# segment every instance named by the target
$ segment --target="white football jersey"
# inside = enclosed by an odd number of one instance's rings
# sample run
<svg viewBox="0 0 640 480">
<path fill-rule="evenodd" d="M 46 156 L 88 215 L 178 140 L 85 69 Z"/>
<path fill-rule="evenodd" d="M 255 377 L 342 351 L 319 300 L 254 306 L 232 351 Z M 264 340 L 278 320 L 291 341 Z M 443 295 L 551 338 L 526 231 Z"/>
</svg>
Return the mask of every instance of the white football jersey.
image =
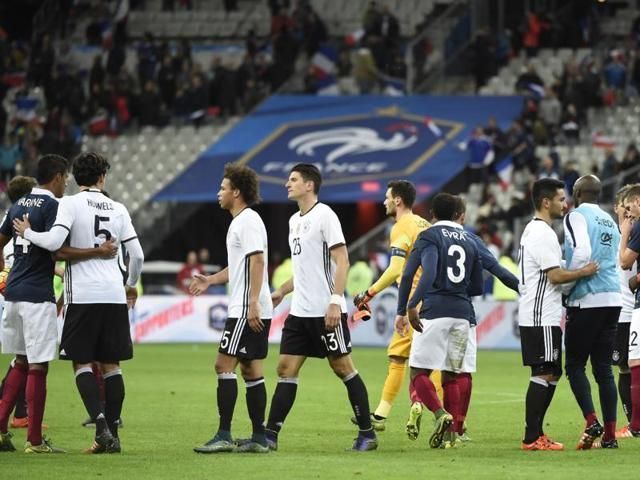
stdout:
<svg viewBox="0 0 640 480">
<path fill-rule="evenodd" d="M 335 264 L 331 258 L 330 250 L 334 247 L 340 245 L 346 245 L 340 222 L 334 211 L 328 206 L 322 203 L 316 203 L 310 210 L 303 215 L 299 211 L 290 218 L 289 225 L 289 242 L 293 267 L 294 289 L 291 304 L 290 313 L 295 316 L 302 317 L 324 317 L 330 302 L 330 298 L 333 292 L 335 275 Z M 340 308 L 343 313 L 347 312 L 346 302 L 343 295 Z"/>
<path fill-rule="evenodd" d="M 518 316 L 520 326 L 560 326 L 562 315 L 562 292 L 561 285 L 554 285 L 548 279 L 546 271 L 554 267 L 562 267 L 562 251 L 556 233 L 546 222 L 540 219 L 534 218 L 525 228 L 520 241 L 519 270 L 518 274 L 520 294 Z"/>
<path fill-rule="evenodd" d="M 88 189 L 71 196 L 67 196 L 60 199 L 57 215 L 54 226 L 61 226 L 69 231 L 68 244 L 76 248 L 95 248 L 108 239 L 112 239 L 119 245 L 138 238 L 125 205 L 108 198 L 98 189 Z M 65 304 L 82 304 L 107 303 L 122 304 L 126 303 L 126 296 L 123 284 L 123 275 L 120 269 L 118 257 L 107 259 L 96 259 L 68 262 L 65 270 L 64 285 Z"/>
<path fill-rule="evenodd" d="M 630 323 L 635 304 L 635 294 L 629 289 L 629 279 L 637 274 L 637 265 L 635 261 L 630 270 L 623 270 L 618 264 L 617 269 L 621 285 L 622 301 L 622 309 L 619 318 L 619 323 Z"/>
<path fill-rule="evenodd" d="M 259 297 L 259 301 L 261 312 L 261 318 L 268 319 L 272 318 L 273 307 L 269 287 L 267 263 L 268 259 L 268 245 L 266 228 L 259 214 L 250 208 L 245 208 L 231 222 L 226 239 L 228 258 L 229 280 L 229 296 L 228 317 L 237 319 L 246 318 L 248 311 L 248 304 L 250 289 L 250 283 L 249 256 L 262 251 L 264 258 L 263 281 Z"/>
</svg>

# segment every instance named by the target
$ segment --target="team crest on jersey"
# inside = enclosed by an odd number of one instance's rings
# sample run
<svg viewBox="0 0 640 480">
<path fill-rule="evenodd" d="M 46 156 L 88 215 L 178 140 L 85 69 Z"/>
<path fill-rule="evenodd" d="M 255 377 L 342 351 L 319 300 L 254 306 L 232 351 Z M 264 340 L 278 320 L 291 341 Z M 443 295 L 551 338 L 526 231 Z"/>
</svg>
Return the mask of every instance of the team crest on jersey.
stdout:
<svg viewBox="0 0 640 480">
<path fill-rule="evenodd" d="M 281 184 L 287 179 L 290 170 L 296 163 L 314 163 L 323 174 L 323 183 L 328 185 L 363 180 L 372 180 L 390 176 L 405 177 L 427 161 L 464 127 L 462 123 L 433 119 L 425 122 L 425 117 L 403 112 L 396 107 L 378 110 L 369 115 L 360 115 L 282 124 L 260 144 L 239 160 L 256 170 L 263 181 Z"/>
<path fill-rule="evenodd" d="M 303 233 L 307 233 L 310 229 L 311 225 L 311 222 L 308 220 L 304 222 L 303 227 Z"/>
<path fill-rule="evenodd" d="M 553 361 L 558 360 L 560 354 L 559 349 L 557 349 L 557 348 L 553 350 Z"/>
<path fill-rule="evenodd" d="M 619 361 L 620 357 L 619 351 L 615 350 L 614 350 L 612 354 L 612 360 L 616 362 Z"/>
</svg>

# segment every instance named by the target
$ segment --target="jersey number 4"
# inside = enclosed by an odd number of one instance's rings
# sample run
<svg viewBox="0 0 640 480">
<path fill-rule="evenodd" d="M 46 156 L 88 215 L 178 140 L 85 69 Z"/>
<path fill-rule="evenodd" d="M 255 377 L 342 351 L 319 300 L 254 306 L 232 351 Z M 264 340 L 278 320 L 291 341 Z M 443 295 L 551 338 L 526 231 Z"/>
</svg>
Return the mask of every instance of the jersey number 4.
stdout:
<svg viewBox="0 0 640 480">
<path fill-rule="evenodd" d="M 99 227 L 101 222 L 108 223 L 110 219 L 109 217 L 103 217 L 96 215 L 94 223 L 94 232 L 96 239 L 102 235 L 103 235 L 106 241 L 110 240 L 113 236 L 109 230 Z M 100 246 L 98 243 L 93 244 L 96 248 Z"/>
<path fill-rule="evenodd" d="M 454 260 L 455 264 L 453 267 L 447 267 L 447 275 L 449 280 L 453 283 L 459 283 L 463 281 L 465 277 L 465 267 L 466 253 L 463 247 L 459 245 L 451 245 L 448 250 L 448 256 Z"/>
</svg>

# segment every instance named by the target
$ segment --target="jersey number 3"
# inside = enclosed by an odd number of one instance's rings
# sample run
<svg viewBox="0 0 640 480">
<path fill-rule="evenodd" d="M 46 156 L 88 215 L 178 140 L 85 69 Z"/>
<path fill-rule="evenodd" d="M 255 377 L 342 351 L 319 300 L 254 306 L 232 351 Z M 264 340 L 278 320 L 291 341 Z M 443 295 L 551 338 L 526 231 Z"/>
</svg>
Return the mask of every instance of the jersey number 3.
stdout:
<svg viewBox="0 0 640 480">
<path fill-rule="evenodd" d="M 465 267 L 466 253 L 463 247 L 459 245 L 451 245 L 448 250 L 448 256 L 453 258 L 455 262 L 455 267 L 447 267 L 447 275 L 449 280 L 453 283 L 458 283 L 462 282 L 465 277 Z"/>
</svg>

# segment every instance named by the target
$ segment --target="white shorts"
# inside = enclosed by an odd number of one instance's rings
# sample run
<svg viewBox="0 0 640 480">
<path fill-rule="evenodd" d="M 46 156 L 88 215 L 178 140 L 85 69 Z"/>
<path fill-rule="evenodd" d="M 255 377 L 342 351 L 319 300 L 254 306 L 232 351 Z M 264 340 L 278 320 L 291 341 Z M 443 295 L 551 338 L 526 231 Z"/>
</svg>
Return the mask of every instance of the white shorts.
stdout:
<svg viewBox="0 0 640 480">
<path fill-rule="evenodd" d="M 629 351 L 628 360 L 640 360 L 640 309 L 634 309 L 630 326 L 629 335 Z"/>
<path fill-rule="evenodd" d="M 35 303 L 27 302 L 5 302 L 6 314 L 2 320 L 2 353 L 25 355 L 29 363 L 41 363 L 53 360 L 57 357 L 58 338 L 55 303 L 49 302 Z"/>
<path fill-rule="evenodd" d="M 470 327 L 468 320 L 448 317 L 429 320 L 421 319 L 423 330 L 422 334 L 414 331 L 409 361 L 409 365 L 415 368 L 445 371 L 457 373 L 461 371 L 464 358 L 467 347 Z"/>
<path fill-rule="evenodd" d="M 467 345 L 462 365 L 461 372 L 466 373 L 476 373 L 477 353 L 477 342 L 476 325 L 470 325 Z"/>
</svg>

